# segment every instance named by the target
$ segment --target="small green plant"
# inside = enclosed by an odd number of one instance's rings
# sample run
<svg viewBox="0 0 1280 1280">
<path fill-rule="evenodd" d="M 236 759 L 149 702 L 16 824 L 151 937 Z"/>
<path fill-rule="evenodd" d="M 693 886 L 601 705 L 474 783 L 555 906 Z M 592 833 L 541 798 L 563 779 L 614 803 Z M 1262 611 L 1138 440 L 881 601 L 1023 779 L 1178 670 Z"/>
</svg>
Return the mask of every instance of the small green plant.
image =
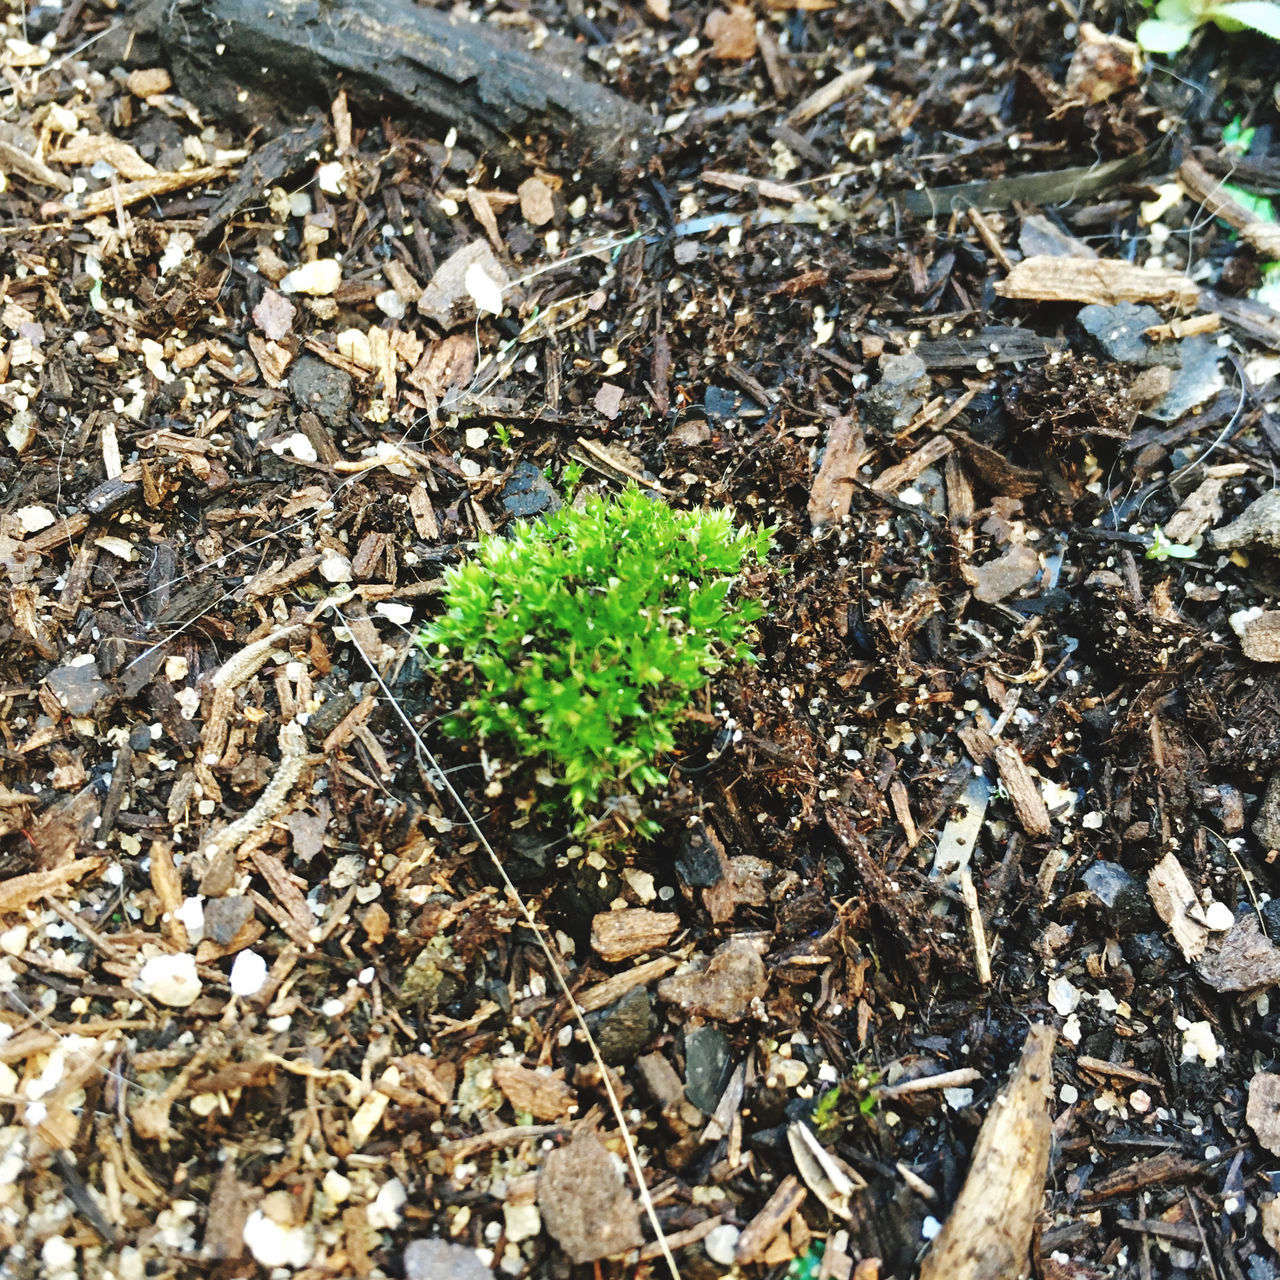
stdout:
<svg viewBox="0 0 1280 1280">
<path fill-rule="evenodd" d="M 842 1094 L 842 1089 L 838 1085 L 833 1087 L 822 1095 L 813 1109 L 812 1118 L 814 1126 L 820 1136 L 824 1134 L 839 1122 L 838 1107 Z"/>
<path fill-rule="evenodd" d="M 676 731 L 694 696 L 723 664 L 752 658 L 744 635 L 763 610 L 757 602 L 734 598 L 734 582 L 746 562 L 766 557 L 773 531 L 739 529 L 728 511 L 677 511 L 631 487 L 614 501 L 590 495 L 580 506 L 565 505 L 545 519 L 481 541 L 476 557 L 446 573 L 445 612 L 420 637 L 434 666 L 455 673 L 470 691 L 459 712 L 444 723 L 447 731 L 512 751 L 539 785 L 539 806 L 569 811 L 576 833 L 584 834 L 610 813 L 649 835 L 657 825 L 640 815 L 639 798 L 667 783 L 661 760 L 676 747 Z"/>
<path fill-rule="evenodd" d="M 1196 551 L 1193 547 L 1168 541 L 1159 525 L 1154 525 L 1152 532 L 1152 543 L 1145 553 L 1145 558 L 1155 560 L 1178 559 L 1191 559 L 1196 555 Z"/>
<path fill-rule="evenodd" d="M 1139 24 L 1135 34 L 1137 42 L 1146 52 L 1173 55 L 1187 46 L 1197 28 L 1211 22 L 1228 32 L 1251 29 L 1280 41 L 1280 4 L 1275 0 L 1160 0 L 1155 6 L 1155 15 Z"/>
</svg>

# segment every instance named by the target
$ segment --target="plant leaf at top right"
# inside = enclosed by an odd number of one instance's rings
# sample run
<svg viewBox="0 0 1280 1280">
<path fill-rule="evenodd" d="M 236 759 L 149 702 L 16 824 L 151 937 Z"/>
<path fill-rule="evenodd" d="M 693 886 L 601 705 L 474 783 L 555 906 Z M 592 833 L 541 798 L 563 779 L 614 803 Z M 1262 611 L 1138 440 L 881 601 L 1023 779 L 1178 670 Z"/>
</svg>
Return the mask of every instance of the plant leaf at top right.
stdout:
<svg viewBox="0 0 1280 1280">
<path fill-rule="evenodd" d="M 1139 24 L 1135 36 L 1137 42 L 1146 53 L 1173 55 L 1184 49 L 1199 26 L 1212 22 L 1225 31 L 1232 32 L 1250 29 L 1280 41 L 1280 3 L 1275 0 L 1159 0 L 1155 7 L 1155 15 Z"/>
</svg>

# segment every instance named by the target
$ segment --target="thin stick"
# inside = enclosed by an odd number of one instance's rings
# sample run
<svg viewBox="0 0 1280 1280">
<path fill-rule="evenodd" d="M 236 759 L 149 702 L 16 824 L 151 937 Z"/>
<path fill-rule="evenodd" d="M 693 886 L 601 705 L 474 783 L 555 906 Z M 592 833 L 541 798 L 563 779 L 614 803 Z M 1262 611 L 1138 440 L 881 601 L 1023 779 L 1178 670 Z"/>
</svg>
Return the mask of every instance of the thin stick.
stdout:
<svg viewBox="0 0 1280 1280">
<path fill-rule="evenodd" d="M 565 998 L 596 1065 L 623 1142 L 640 1197 L 656 1236 L 656 1242 L 673 1280 L 681 1280 L 679 1269 L 657 1216 L 621 1103 L 583 1011 L 574 997 L 558 960 L 545 938 L 542 930 L 466 803 L 446 775 L 437 760 L 363 648 L 352 630 L 350 640 L 427 761 L 430 768 L 491 860 L 507 892 L 533 933 L 560 990 Z M 336 600 L 330 606 L 345 627 L 349 625 Z"/>
</svg>

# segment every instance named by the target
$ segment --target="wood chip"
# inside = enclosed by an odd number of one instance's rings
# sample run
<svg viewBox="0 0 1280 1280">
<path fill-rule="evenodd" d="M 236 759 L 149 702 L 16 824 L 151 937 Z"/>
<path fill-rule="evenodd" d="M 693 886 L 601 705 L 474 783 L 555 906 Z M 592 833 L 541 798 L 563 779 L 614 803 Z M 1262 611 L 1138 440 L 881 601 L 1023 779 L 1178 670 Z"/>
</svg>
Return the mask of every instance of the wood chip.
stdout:
<svg viewBox="0 0 1280 1280">
<path fill-rule="evenodd" d="M 576 1265 L 623 1253 L 643 1244 L 637 1204 L 607 1148 L 590 1128 L 579 1128 L 568 1145 L 547 1154 L 538 1179 L 538 1204 L 547 1231 Z"/>
<path fill-rule="evenodd" d="M 1264 221 L 1235 201 L 1224 188 L 1223 181 L 1210 175 L 1198 161 L 1189 156 L 1183 160 L 1177 174 L 1178 182 L 1206 216 L 1217 217 L 1239 232 L 1241 236 L 1262 258 L 1274 260 L 1280 257 L 1280 226 Z"/>
<path fill-rule="evenodd" d="M 768 1246 L 785 1227 L 792 1215 L 798 1211 L 807 1192 L 795 1175 L 787 1174 L 767 1202 L 742 1232 L 735 1249 L 735 1261 L 740 1265 L 747 1265 L 759 1260 Z"/>
<path fill-rule="evenodd" d="M 558 1120 L 571 1114 L 576 1107 L 577 1099 L 575 1091 L 566 1084 L 561 1076 L 543 1072 L 520 1064 L 499 1062 L 493 1066 L 493 1081 L 517 1113 L 525 1113 L 540 1121 Z"/>
<path fill-rule="evenodd" d="M 840 522 L 850 511 L 858 470 L 868 454 L 863 433 L 857 424 L 856 415 L 852 413 L 836 418 L 829 427 L 822 463 L 811 487 L 808 510 L 811 525 L 815 530 Z"/>
<path fill-rule="evenodd" d="M 1048 1109 L 1052 1096 L 1052 1052 L 1057 1032 L 1041 1023 L 1030 1028 L 1015 1075 L 993 1104 L 979 1134 L 966 1180 L 946 1223 L 921 1267 L 920 1280 L 1000 1280 L 1025 1273 L 1034 1226 L 1041 1209 L 1053 1130 Z"/>
<path fill-rule="evenodd" d="M 866 63 L 861 66 L 845 71 L 802 100 L 788 115 L 787 123 L 793 127 L 803 125 L 831 107 L 841 102 L 870 80 L 875 70 L 874 63 Z"/>
<path fill-rule="evenodd" d="M 1169 929 L 1186 961 L 1193 961 L 1202 957 L 1208 944 L 1209 931 L 1206 925 L 1190 917 L 1189 910 L 1199 905 L 1196 892 L 1175 854 L 1170 852 L 1154 866 L 1148 876 L 1147 886 L 1154 910 Z"/>
<path fill-rule="evenodd" d="M 997 743 L 993 753 L 999 775 L 1019 822 L 1027 833 L 1034 837 L 1048 836 L 1052 829 L 1051 819 L 1038 783 L 1016 748 L 1009 743 Z"/>
<path fill-rule="evenodd" d="M 1123 260 L 1044 256 L 1039 254 L 1015 264 L 1005 279 L 994 284 L 996 293 L 1005 297 L 1048 302 L 1080 302 L 1108 306 L 1123 302 L 1165 303 L 1190 308 L 1198 304 L 1200 289 L 1180 272 L 1164 269 L 1146 269 Z"/>
<path fill-rule="evenodd" d="M 681 927 L 679 916 L 673 912 L 661 912 L 640 908 L 628 908 L 623 910 L 603 912 L 593 916 L 591 932 L 591 946 L 606 962 L 613 963 L 661 948 L 671 941 Z"/>
<path fill-rule="evenodd" d="M 894 493 L 907 485 L 929 467 L 950 453 L 953 447 L 951 440 L 942 435 L 935 435 L 901 462 L 884 470 L 871 484 L 871 488 L 878 493 Z"/>
</svg>

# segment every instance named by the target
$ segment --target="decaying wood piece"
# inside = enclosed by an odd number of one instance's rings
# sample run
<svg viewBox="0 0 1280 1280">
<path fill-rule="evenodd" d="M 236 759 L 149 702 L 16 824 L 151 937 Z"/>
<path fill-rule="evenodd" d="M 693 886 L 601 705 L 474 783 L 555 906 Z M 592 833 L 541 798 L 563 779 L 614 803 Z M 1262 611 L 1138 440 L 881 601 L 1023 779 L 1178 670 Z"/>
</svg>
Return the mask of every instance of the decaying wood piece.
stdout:
<svg viewBox="0 0 1280 1280">
<path fill-rule="evenodd" d="M 1016 747 L 1006 743 L 998 743 L 993 751 L 998 771 L 1015 813 L 1024 830 L 1033 837 L 1042 837 L 1050 834 L 1052 827 L 1050 816 L 1038 784 Z"/>
<path fill-rule="evenodd" d="M 948 1219 L 921 1268 L 920 1280 L 1009 1280 L 1024 1273 L 1035 1220 L 1041 1206 L 1052 1134 L 1048 1105 L 1052 1086 L 1052 1051 L 1057 1033 L 1040 1023 L 1029 1030 L 1020 1062 L 1010 1083 L 993 1104 L 975 1145 L 970 1171 Z"/>
<path fill-rule="evenodd" d="M 1237 202 L 1222 188 L 1225 180 L 1212 177 L 1194 158 L 1187 157 L 1178 170 L 1177 179 L 1182 188 L 1209 213 L 1231 225 L 1262 257 L 1272 259 L 1280 257 L 1280 228 L 1257 217 Z"/>
<path fill-rule="evenodd" d="M 1189 308 L 1197 305 L 1200 295 L 1199 287 L 1180 272 L 1164 269 L 1149 270 L 1123 260 L 1035 255 L 1015 264 L 1006 278 L 995 285 L 995 291 L 1004 297 L 1051 302 L 1079 302 L 1108 306 L 1123 302 L 1146 302 L 1172 304 Z"/>
<path fill-rule="evenodd" d="M 258 0 L 146 0 L 133 15 L 134 24 L 153 29 L 170 56 L 174 77 L 185 98 L 223 117 L 230 108 L 255 121 L 295 122 L 302 108 L 327 108 L 335 93 L 344 89 L 352 107 L 397 117 L 430 117 L 445 130 L 454 127 L 462 143 L 507 167 L 527 167 L 524 140 L 546 135 L 572 166 L 608 172 L 645 159 L 652 141 L 652 118 L 638 106 L 527 49 L 495 28 L 404 0 L 373 0 L 357 5 L 320 5 L 289 0 L 267 5 Z"/>
<path fill-rule="evenodd" d="M 623 910 L 598 913 L 592 920 L 591 947 L 606 961 L 612 963 L 658 949 L 670 942 L 680 928 L 680 920 L 675 913 L 654 911 L 643 908 L 628 908 Z"/>
</svg>

